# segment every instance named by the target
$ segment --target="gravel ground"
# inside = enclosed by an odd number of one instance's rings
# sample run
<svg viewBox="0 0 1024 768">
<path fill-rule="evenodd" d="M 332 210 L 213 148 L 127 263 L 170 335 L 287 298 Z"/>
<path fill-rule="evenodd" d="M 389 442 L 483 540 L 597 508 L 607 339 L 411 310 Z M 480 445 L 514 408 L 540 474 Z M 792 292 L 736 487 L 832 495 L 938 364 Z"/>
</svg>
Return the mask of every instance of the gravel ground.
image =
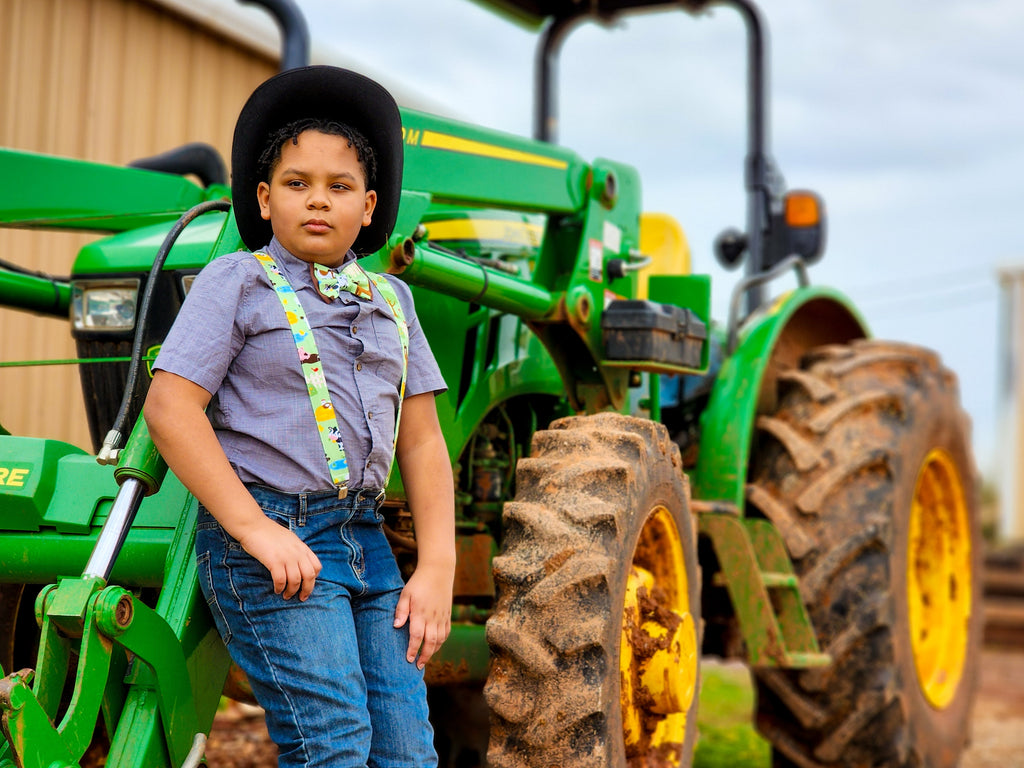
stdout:
<svg viewBox="0 0 1024 768">
<path fill-rule="evenodd" d="M 1024 648 L 1018 650 L 990 649 L 984 650 L 980 690 L 976 705 L 973 726 L 973 743 L 962 759 L 960 768 L 1024 768 Z M 257 708 L 234 704 L 218 716 L 207 747 L 207 761 L 210 768 L 276 768 L 276 749 L 268 739 L 261 711 Z"/>
</svg>

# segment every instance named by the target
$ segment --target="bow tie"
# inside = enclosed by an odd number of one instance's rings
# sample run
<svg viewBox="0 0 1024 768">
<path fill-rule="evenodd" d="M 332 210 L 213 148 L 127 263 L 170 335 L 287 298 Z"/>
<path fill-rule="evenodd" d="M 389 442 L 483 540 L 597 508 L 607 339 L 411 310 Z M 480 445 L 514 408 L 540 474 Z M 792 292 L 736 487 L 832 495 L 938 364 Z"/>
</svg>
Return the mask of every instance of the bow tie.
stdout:
<svg viewBox="0 0 1024 768">
<path fill-rule="evenodd" d="M 329 268 L 319 264 L 311 264 L 311 270 L 312 274 L 317 283 L 319 291 L 323 296 L 330 298 L 337 298 L 342 291 L 351 293 L 358 297 L 368 299 L 372 297 L 369 278 L 357 261 L 353 260 L 340 269 Z"/>
</svg>

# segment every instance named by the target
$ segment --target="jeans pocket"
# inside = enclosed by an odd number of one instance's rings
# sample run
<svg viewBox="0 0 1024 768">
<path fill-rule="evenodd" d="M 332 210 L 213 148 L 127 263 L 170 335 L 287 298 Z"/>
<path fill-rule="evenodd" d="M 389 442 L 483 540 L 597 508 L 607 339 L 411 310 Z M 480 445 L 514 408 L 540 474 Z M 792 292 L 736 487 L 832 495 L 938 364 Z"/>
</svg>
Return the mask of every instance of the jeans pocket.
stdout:
<svg viewBox="0 0 1024 768">
<path fill-rule="evenodd" d="M 225 646 L 231 642 L 232 634 L 219 603 L 214 585 L 211 562 L 211 553 L 207 551 L 197 555 L 197 566 L 199 582 L 212 617 Z"/>
<path fill-rule="evenodd" d="M 201 504 L 197 504 L 197 531 L 203 531 L 214 530 L 220 527 L 218 522 L 206 508 Z"/>
</svg>

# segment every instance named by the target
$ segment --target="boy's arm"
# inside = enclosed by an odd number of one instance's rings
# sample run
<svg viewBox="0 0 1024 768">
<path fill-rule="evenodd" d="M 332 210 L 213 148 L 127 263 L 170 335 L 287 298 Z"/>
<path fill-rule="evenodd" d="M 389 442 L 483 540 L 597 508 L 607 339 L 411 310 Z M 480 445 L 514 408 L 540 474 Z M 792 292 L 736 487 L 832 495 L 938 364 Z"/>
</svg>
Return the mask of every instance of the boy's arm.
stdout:
<svg viewBox="0 0 1024 768">
<path fill-rule="evenodd" d="M 417 566 L 403 592 L 396 612 L 395 627 L 402 626 L 408 619 L 410 636 L 408 659 L 422 668 L 449 635 L 455 565 L 454 492 L 453 476 L 447 450 L 437 417 L 434 394 L 430 392 L 407 397 L 403 404 L 397 449 L 397 458 L 413 520 L 417 545 Z"/>
<path fill-rule="evenodd" d="M 232 469 L 205 414 L 205 409 L 211 397 L 209 392 L 186 378 L 161 370 L 156 370 L 144 407 L 144 416 L 154 443 L 169 467 L 178 478 L 241 546 L 269 570 L 277 593 L 283 593 L 285 600 L 298 592 L 301 601 L 309 597 L 321 566 L 315 554 L 293 533 L 268 519 Z"/>
</svg>

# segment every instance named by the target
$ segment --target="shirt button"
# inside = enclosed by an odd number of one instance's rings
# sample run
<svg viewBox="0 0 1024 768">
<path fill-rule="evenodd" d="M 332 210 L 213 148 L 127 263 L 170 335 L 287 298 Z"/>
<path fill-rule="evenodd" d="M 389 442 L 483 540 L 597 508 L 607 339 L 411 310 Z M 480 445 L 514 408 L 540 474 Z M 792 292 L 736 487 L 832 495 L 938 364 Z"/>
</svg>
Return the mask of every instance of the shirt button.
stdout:
<svg viewBox="0 0 1024 768">
<path fill-rule="evenodd" d="M 357 362 L 356 366 L 355 367 L 357 371 L 361 371 L 362 367 L 362 364 Z"/>
<path fill-rule="evenodd" d="M 367 414 L 367 418 L 370 419 L 372 419 L 373 415 L 372 412 L 368 412 Z"/>
<path fill-rule="evenodd" d="M 358 330 L 358 326 L 353 325 L 351 329 L 351 333 L 354 335 L 356 334 Z"/>
</svg>

